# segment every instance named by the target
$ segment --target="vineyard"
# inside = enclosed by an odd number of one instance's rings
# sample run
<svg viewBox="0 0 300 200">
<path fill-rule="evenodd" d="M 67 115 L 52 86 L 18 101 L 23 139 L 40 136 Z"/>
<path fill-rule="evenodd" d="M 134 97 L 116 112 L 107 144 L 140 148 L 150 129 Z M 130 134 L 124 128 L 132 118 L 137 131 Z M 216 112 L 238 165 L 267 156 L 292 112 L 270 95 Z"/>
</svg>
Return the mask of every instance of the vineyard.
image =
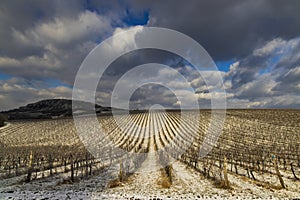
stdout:
<svg viewBox="0 0 300 200">
<path fill-rule="evenodd" d="M 117 199 L 132 198 L 159 198 L 166 199 L 223 197 L 260 198 L 300 198 L 300 110 L 228 110 L 223 127 L 223 131 L 216 144 L 205 139 L 208 134 L 211 121 L 211 112 L 207 110 L 201 110 L 199 114 L 194 111 L 185 111 L 184 118 L 182 113 L 174 111 L 162 112 L 158 111 L 138 113 L 117 116 L 119 125 L 113 116 L 99 116 L 98 120 L 103 130 L 105 138 L 99 138 L 95 134 L 87 141 L 83 142 L 78 135 L 72 118 L 47 120 L 13 121 L 0 128 L 0 198 L 17 198 L 24 199 L 30 197 L 39 199 L 43 197 L 52 198 L 59 196 L 63 198 Z M 213 148 L 205 157 L 200 157 L 199 153 L 204 143 Z M 84 127 L 88 132 L 94 128 L 89 126 L 89 117 L 82 117 Z M 84 142 L 88 143 L 97 150 L 97 154 L 89 152 L 85 147 Z M 199 126 L 194 126 L 196 120 L 200 121 Z"/>
</svg>

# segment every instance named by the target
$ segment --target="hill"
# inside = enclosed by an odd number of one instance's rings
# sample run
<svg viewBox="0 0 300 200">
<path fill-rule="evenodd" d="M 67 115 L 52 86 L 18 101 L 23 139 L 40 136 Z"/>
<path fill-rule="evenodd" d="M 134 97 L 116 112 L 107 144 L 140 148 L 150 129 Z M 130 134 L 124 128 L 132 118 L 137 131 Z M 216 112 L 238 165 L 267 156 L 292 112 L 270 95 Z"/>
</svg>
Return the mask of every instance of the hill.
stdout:
<svg viewBox="0 0 300 200">
<path fill-rule="evenodd" d="M 11 110 L 2 112 L 2 113 L 7 115 L 9 120 L 28 119 L 44 119 L 59 118 L 63 117 L 72 116 L 73 112 L 72 111 L 72 100 L 68 99 L 48 99 L 40 101 L 33 103 L 31 103 L 25 106 L 22 106 L 16 109 Z M 76 101 L 76 107 L 73 113 L 80 114 L 88 114 L 94 112 L 92 109 L 93 107 L 92 103 Z M 103 107 L 99 105 L 95 104 L 96 113 L 111 113 L 111 107 Z"/>
</svg>

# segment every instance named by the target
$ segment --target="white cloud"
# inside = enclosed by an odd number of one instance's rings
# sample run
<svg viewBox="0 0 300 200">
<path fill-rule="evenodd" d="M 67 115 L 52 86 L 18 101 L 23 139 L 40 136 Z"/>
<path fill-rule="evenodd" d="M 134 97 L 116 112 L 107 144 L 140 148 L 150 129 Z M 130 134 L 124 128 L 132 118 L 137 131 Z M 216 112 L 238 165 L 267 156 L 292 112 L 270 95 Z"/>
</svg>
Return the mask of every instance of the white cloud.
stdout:
<svg viewBox="0 0 300 200">
<path fill-rule="evenodd" d="M 273 53 L 275 50 L 282 49 L 282 48 L 286 43 L 286 41 L 280 38 L 276 38 L 268 42 L 262 47 L 258 49 L 255 49 L 253 53 L 254 56 L 267 56 Z"/>
<path fill-rule="evenodd" d="M 61 46 L 61 44 L 72 43 L 78 41 L 102 36 L 103 34 L 112 30 L 112 28 L 108 19 L 93 12 L 89 11 L 85 11 L 78 14 L 77 18 L 57 17 L 50 21 L 38 24 L 32 29 L 25 30 L 23 34 L 17 30 L 13 30 L 13 35 L 16 40 L 17 41 L 25 45 L 33 45 L 31 44 L 39 45 L 43 45 L 51 43 Z"/>
<path fill-rule="evenodd" d="M 298 66 L 294 68 L 289 70 L 286 74 L 285 76 L 296 76 L 294 77 L 300 76 L 300 66 Z"/>
<path fill-rule="evenodd" d="M 124 28 L 116 28 L 113 33 L 112 36 L 113 37 L 112 42 L 110 45 L 112 48 L 111 48 L 115 54 L 119 52 L 121 52 L 132 49 L 137 47 L 136 40 L 136 35 L 141 32 L 143 31 L 143 26 L 132 26 L 134 27 Z M 124 31 L 128 31 L 128 30 L 132 31 L 130 33 L 126 32 L 122 32 Z"/>
<path fill-rule="evenodd" d="M 300 99 L 299 93 L 300 89 L 299 85 L 300 69 L 299 65 L 300 59 L 299 46 L 300 48 L 300 38 L 295 38 L 288 40 L 277 38 L 268 42 L 263 46 L 253 51 L 253 54 L 249 55 L 242 59 L 232 64 L 229 71 L 226 76 L 226 84 L 227 94 L 235 94 L 228 99 L 228 107 L 261 107 L 265 108 L 272 107 L 300 107 L 300 102 L 296 99 Z"/>
<path fill-rule="evenodd" d="M 276 84 L 276 83 L 274 79 L 276 78 L 270 75 L 272 74 L 265 74 L 256 79 L 243 85 L 236 90 L 235 95 L 241 97 L 246 98 L 250 98 L 264 97 L 268 96 L 273 95 L 272 87 L 273 88 Z"/>
<path fill-rule="evenodd" d="M 229 76 L 235 73 L 238 69 L 240 62 L 238 61 L 236 62 L 234 62 L 234 63 L 230 65 L 230 68 L 227 74 Z"/>
<path fill-rule="evenodd" d="M 28 55 L 19 57 L 17 56 L 10 57 L 5 55 L 0 56 L 0 68 L 2 72 L 15 76 L 31 79 L 41 79 L 50 77 L 71 85 L 74 80 L 76 72 L 86 55 L 96 46 L 97 40 L 112 32 L 111 22 L 109 18 L 100 15 L 95 12 L 86 10 L 79 13 L 75 17 L 65 16 L 57 16 L 47 21 L 42 21 L 35 24 L 34 26 L 22 31 L 12 28 L 12 43 L 17 45 L 23 49 L 32 49 L 34 46 L 38 51 Z"/>
<path fill-rule="evenodd" d="M 225 78 L 227 74 L 225 72 L 219 71 L 201 71 L 201 74 L 195 78 L 191 81 L 191 85 L 196 88 L 197 91 L 202 91 L 203 89 L 212 91 L 217 90 L 222 90 L 226 81 Z M 227 82 L 226 84 L 228 85 L 229 83 Z"/>
<path fill-rule="evenodd" d="M 6 66 L 11 67 L 18 66 L 20 65 L 20 61 L 16 59 L 7 57 L 0 57 L 0 66 Z"/>
<path fill-rule="evenodd" d="M 6 57 L 0 57 L 0 66 L 2 66 L 2 68 L 7 68 L 11 69 L 14 68 L 27 67 L 31 67 L 31 70 L 35 70 L 36 68 L 47 69 L 54 69 L 59 67 L 62 65 L 60 61 L 52 54 L 48 52 L 49 53 L 43 53 L 45 54 L 41 57 L 35 56 L 31 56 L 21 59 L 17 59 Z"/>
</svg>

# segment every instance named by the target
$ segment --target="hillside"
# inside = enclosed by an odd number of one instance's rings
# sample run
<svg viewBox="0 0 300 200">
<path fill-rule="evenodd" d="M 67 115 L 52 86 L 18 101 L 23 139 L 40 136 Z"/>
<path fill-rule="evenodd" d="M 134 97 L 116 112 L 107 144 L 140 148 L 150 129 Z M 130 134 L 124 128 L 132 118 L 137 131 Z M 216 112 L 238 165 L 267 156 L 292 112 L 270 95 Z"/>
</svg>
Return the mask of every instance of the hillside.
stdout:
<svg viewBox="0 0 300 200">
<path fill-rule="evenodd" d="M 31 103 L 25 106 L 22 106 L 16 109 L 11 110 L 2 112 L 3 114 L 7 115 L 9 120 L 28 119 L 46 119 L 62 117 L 72 116 L 72 100 L 66 99 L 48 99 L 40 101 L 33 103 Z M 91 104 L 87 102 L 78 102 L 77 100 L 77 106 L 75 109 L 75 113 L 78 114 L 86 114 L 91 113 L 94 111 L 89 108 L 91 108 Z M 112 112 L 110 107 L 103 107 L 99 105 L 95 104 L 96 113 Z"/>
</svg>

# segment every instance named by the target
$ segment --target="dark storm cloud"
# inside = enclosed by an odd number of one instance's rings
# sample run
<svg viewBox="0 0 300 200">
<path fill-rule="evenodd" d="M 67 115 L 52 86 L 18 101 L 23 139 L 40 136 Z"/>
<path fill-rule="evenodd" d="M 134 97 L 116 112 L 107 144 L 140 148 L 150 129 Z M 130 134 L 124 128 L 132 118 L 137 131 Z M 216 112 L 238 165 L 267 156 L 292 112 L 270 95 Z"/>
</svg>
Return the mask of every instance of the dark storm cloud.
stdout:
<svg viewBox="0 0 300 200">
<path fill-rule="evenodd" d="M 258 1 L 248 0 L 239 1 L 235 0 L 221 1 L 218 0 L 206 1 L 197 0 L 191 1 L 168 0 L 164 1 L 141 1 L 137 0 L 131 2 L 133 7 L 137 9 L 148 9 L 150 14 L 149 26 L 160 26 L 174 29 L 182 32 L 192 37 L 205 47 L 207 51 L 211 54 L 214 59 L 219 60 L 229 60 L 235 57 L 240 58 L 249 54 L 254 48 L 263 43 L 276 37 L 280 37 L 287 39 L 295 37 L 299 34 L 300 26 L 300 1 L 296 0 L 285 1 L 275 0 L 262 0 Z"/>
</svg>

